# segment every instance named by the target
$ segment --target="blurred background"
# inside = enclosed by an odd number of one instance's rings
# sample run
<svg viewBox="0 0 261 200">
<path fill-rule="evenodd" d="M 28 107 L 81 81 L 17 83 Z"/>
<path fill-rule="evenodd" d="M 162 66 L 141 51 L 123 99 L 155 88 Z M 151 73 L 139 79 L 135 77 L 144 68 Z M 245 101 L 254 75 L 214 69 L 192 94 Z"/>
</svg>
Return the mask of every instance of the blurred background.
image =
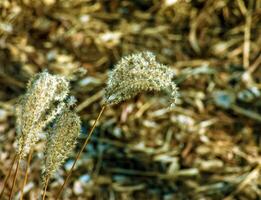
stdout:
<svg viewBox="0 0 261 200">
<path fill-rule="evenodd" d="M 143 200 L 217 200 L 221 199 L 256 200 L 261 199 L 261 27 L 261 0 L 85 0 L 0 0 L 0 188 L 2 189 L 4 177 L 10 167 L 16 149 L 14 105 L 20 95 L 24 94 L 27 81 L 36 73 L 45 69 L 54 74 L 61 74 L 71 79 L 71 92 L 78 100 L 76 108 L 82 120 L 82 133 L 76 149 L 50 182 L 46 199 L 53 199 L 72 163 L 76 153 L 80 148 L 101 108 L 102 99 L 109 71 L 122 56 L 144 50 L 148 50 L 154 52 L 159 62 L 166 64 L 175 70 L 180 96 L 176 106 L 173 110 L 168 109 L 168 103 L 163 96 L 156 94 L 142 94 L 129 101 L 107 108 L 101 119 L 64 192 L 62 199 Z M 40 177 L 44 143 L 40 141 L 36 146 L 25 191 L 25 199 L 38 199 L 42 189 Z M 16 198 L 21 187 L 26 163 L 22 161 L 15 191 Z M 88 70 L 85 75 L 81 74 L 82 69 Z M 8 183 L 7 192 L 11 189 Z"/>
</svg>

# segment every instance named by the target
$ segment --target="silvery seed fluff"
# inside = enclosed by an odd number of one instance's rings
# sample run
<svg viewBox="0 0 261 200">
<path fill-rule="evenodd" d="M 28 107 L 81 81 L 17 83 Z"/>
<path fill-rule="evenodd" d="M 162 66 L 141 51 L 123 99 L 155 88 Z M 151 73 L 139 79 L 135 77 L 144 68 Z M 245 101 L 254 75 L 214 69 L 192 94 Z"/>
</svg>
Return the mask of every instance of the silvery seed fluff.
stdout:
<svg viewBox="0 0 261 200">
<path fill-rule="evenodd" d="M 73 111 L 66 109 L 62 114 L 58 116 L 54 123 L 53 127 L 49 128 L 49 131 L 47 139 L 47 144 L 45 150 L 45 155 L 43 173 L 43 181 L 48 175 L 48 177 L 52 176 L 55 171 L 56 171 L 69 155 L 72 151 L 76 143 L 76 139 L 77 139 L 80 133 L 81 126 L 81 122 L 79 116 Z"/>
<path fill-rule="evenodd" d="M 174 73 L 170 68 L 164 65 L 157 62 L 154 54 L 150 52 L 140 52 L 129 56 L 123 57 L 116 65 L 113 71 L 109 73 L 109 77 L 106 90 L 105 88 L 105 100 L 106 104 L 116 104 L 128 99 L 132 98 L 138 94 L 142 92 L 149 91 L 161 91 L 167 94 L 171 101 L 171 106 L 175 105 L 175 102 L 177 98 L 177 89 L 176 85 L 173 81 Z"/>
<path fill-rule="evenodd" d="M 63 111 L 66 105 L 63 101 L 65 100 L 68 94 L 69 90 L 69 83 L 64 77 L 56 75 L 51 75 L 45 71 L 38 74 L 30 80 L 27 86 L 27 91 L 25 95 L 20 98 L 20 100 L 16 106 L 16 117 L 17 119 L 16 124 L 18 135 L 18 146 L 17 153 L 21 158 L 25 157 L 28 153 L 32 145 L 34 145 L 39 139 L 39 134 L 50 122 L 54 120 L 57 115 Z"/>
</svg>

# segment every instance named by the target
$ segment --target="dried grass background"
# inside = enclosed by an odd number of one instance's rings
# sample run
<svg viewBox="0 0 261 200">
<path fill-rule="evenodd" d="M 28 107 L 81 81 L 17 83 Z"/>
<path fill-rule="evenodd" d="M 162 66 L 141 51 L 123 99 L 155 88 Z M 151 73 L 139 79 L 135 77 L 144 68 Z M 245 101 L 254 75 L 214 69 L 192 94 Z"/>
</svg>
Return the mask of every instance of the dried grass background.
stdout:
<svg viewBox="0 0 261 200">
<path fill-rule="evenodd" d="M 194 199 L 206 200 L 211 199 L 261 199 L 261 193 L 261 66 L 261 0 L 255 0 L 190 0 L 109 0 L 15 0 L 0 0 L 0 189 L 15 152 L 15 116 L 13 107 L 19 96 L 24 93 L 27 81 L 34 74 L 46 68 L 53 74 L 61 74 L 67 76 L 72 82 L 72 92 L 78 99 L 77 110 L 83 121 L 82 129 L 83 133 L 76 148 L 78 150 L 100 109 L 108 72 L 122 56 L 142 50 L 149 50 L 155 53 L 159 61 L 172 67 L 176 71 L 180 97 L 174 110 L 167 109 L 168 102 L 163 98 L 159 99 L 152 94 L 141 95 L 130 101 L 106 109 L 87 149 L 77 166 L 63 195 L 63 199 L 106 199 L 114 200 L 151 199 L 177 200 Z M 37 199 L 41 191 L 40 179 L 43 142 L 39 142 L 36 147 L 25 192 L 25 199 Z M 51 181 L 47 195 L 48 199 L 52 199 L 55 195 L 73 161 L 71 156 Z M 24 160 L 17 181 L 16 192 L 21 188 L 25 165 Z M 81 67 L 87 70 L 87 75 L 82 76 L 78 71 Z"/>
</svg>

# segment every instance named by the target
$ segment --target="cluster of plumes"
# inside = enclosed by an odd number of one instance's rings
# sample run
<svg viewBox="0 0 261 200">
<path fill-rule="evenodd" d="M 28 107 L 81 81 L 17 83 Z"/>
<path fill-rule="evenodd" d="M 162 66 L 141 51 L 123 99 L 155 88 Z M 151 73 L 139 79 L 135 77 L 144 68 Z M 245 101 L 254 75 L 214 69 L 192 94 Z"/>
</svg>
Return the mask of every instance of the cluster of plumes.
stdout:
<svg viewBox="0 0 261 200">
<path fill-rule="evenodd" d="M 17 118 L 17 130 L 19 134 L 18 141 L 18 148 L 17 152 L 20 158 L 24 158 L 35 143 L 39 140 L 41 131 L 47 130 L 47 141 L 46 145 L 43 172 L 43 178 L 50 177 L 55 172 L 68 156 L 75 146 L 76 140 L 80 133 L 81 123 L 80 119 L 76 113 L 70 108 L 75 98 L 69 97 L 69 83 L 64 77 L 57 75 L 51 75 L 47 72 L 43 72 L 36 75 L 28 84 L 26 94 L 20 100 L 16 108 Z M 142 52 L 122 58 L 115 68 L 110 74 L 107 87 L 105 90 L 105 101 L 107 105 L 116 104 L 131 98 L 144 91 L 150 91 L 165 92 L 171 101 L 171 105 L 174 105 L 177 97 L 177 88 L 173 80 L 174 74 L 172 70 L 166 66 L 161 64 L 156 61 L 156 57 L 150 52 Z"/>
<path fill-rule="evenodd" d="M 17 153 L 21 159 L 25 157 L 33 146 L 40 138 L 41 133 L 47 130 L 51 130 L 47 137 L 47 141 L 44 168 L 47 169 L 46 166 L 53 172 L 55 170 L 71 151 L 80 132 L 80 120 L 76 113 L 70 109 L 74 98 L 69 96 L 69 83 L 64 76 L 52 75 L 45 71 L 38 74 L 29 81 L 26 94 L 20 98 L 20 100 L 16 107 L 18 140 L 18 144 Z M 63 159 L 61 159 L 61 154 L 63 154 Z M 48 128 L 52 125 L 52 129 Z M 54 166 L 49 166 L 51 164 Z"/>
<path fill-rule="evenodd" d="M 175 105 L 175 102 L 177 98 L 177 89 L 176 85 L 173 81 L 174 73 L 170 68 L 164 65 L 157 62 L 154 54 L 150 52 L 141 52 L 129 56 L 123 57 L 115 67 L 115 69 L 109 74 L 109 78 L 105 92 L 105 100 L 106 104 L 116 104 L 125 100 L 132 98 L 138 94 L 145 91 L 152 91 L 163 92 L 167 94 L 171 102 L 171 106 Z"/>
</svg>

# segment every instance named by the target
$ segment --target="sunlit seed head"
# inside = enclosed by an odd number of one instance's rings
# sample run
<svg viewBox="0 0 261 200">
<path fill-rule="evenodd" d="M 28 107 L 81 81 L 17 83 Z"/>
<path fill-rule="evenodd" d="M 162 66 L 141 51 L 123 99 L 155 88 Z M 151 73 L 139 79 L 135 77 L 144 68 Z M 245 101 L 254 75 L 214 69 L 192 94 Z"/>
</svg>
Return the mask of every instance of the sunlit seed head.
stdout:
<svg viewBox="0 0 261 200">
<path fill-rule="evenodd" d="M 27 90 L 25 95 L 21 97 L 16 107 L 17 124 L 18 138 L 18 154 L 22 157 L 26 156 L 30 149 L 39 139 L 39 135 L 48 124 L 59 114 L 60 114 L 65 107 L 64 101 L 68 95 L 69 91 L 69 83 L 64 77 L 57 75 L 52 75 L 45 71 L 34 76 L 29 82 L 27 86 Z"/>
<path fill-rule="evenodd" d="M 54 123 L 53 127 L 49 129 L 47 140 L 47 144 L 45 150 L 45 155 L 43 173 L 43 181 L 48 176 L 52 176 L 54 173 L 71 153 L 76 143 L 76 139 L 77 139 L 80 133 L 81 126 L 81 122 L 79 116 L 74 112 L 67 109 L 63 113 L 58 116 Z"/>
<path fill-rule="evenodd" d="M 154 54 L 150 52 L 141 52 L 124 57 L 117 63 L 113 71 L 109 73 L 109 77 L 107 85 L 105 92 L 105 100 L 106 104 L 116 104 L 128 99 L 132 98 L 138 94 L 143 92 L 150 91 L 154 91 L 163 92 L 167 94 L 171 102 L 171 105 L 174 105 L 177 98 L 177 89 L 176 85 L 173 81 L 174 73 L 170 68 L 164 65 L 157 62 Z"/>
</svg>

